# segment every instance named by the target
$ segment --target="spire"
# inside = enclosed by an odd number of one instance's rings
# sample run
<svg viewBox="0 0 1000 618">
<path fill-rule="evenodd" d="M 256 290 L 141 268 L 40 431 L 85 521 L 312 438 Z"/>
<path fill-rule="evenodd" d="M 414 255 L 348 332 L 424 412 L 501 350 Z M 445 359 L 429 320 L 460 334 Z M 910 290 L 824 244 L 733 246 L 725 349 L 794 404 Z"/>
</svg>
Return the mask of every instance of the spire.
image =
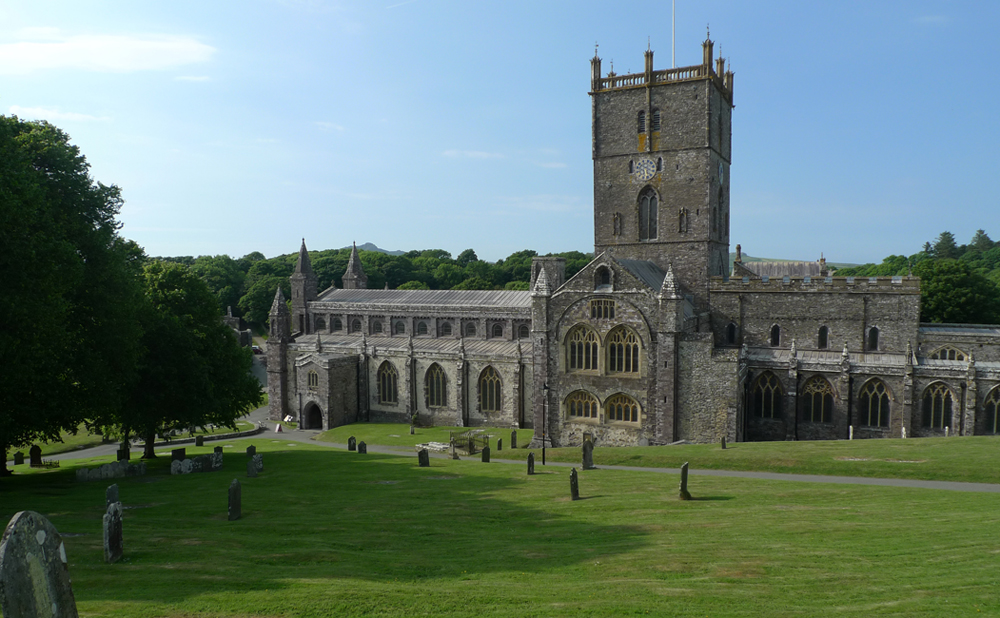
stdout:
<svg viewBox="0 0 1000 618">
<path fill-rule="evenodd" d="M 663 281 L 659 295 L 661 299 L 679 299 L 681 297 L 672 268 L 672 264 L 668 264 L 668 268 Z"/>
<path fill-rule="evenodd" d="M 352 243 L 352 250 L 346 270 L 343 279 L 343 285 L 344 289 L 367 289 L 367 285 L 368 279 L 364 272 L 356 245 L 356 243 Z"/>
<path fill-rule="evenodd" d="M 536 279 L 535 286 L 532 292 L 532 296 L 551 296 L 551 290 L 545 268 L 542 266 Z"/>
<path fill-rule="evenodd" d="M 294 273 L 301 274 L 313 274 L 309 257 L 305 242 L 303 237 L 294 271 Z"/>
<path fill-rule="evenodd" d="M 283 294 L 280 285 L 277 289 L 273 303 L 270 311 L 271 315 L 279 315 L 288 314 L 288 310 L 285 298 Z"/>
</svg>

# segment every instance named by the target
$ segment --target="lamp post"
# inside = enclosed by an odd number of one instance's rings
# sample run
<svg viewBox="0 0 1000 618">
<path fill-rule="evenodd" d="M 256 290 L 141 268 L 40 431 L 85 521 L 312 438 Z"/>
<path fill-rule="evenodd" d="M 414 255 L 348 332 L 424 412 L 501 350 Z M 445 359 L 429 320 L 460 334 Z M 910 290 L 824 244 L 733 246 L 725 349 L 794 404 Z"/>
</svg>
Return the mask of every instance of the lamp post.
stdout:
<svg viewBox="0 0 1000 618">
<path fill-rule="evenodd" d="M 543 392 L 544 396 L 543 401 L 543 431 L 542 454 L 542 465 L 545 465 L 546 461 L 547 424 L 547 404 L 549 388 L 547 383 L 543 383 Z"/>
</svg>

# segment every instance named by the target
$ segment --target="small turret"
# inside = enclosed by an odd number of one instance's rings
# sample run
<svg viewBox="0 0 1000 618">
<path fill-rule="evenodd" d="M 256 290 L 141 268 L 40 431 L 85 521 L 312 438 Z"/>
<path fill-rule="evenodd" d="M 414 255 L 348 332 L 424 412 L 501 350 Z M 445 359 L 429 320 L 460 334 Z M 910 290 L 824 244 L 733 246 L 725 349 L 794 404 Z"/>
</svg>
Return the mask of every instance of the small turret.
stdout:
<svg viewBox="0 0 1000 618">
<path fill-rule="evenodd" d="M 309 326 L 307 318 L 308 308 L 308 302 L 315 300 L 317 296 L 318 282 L 317 277 L 313 271 L 307 249 L 303 237 L 294 271 L 290 278 L 292 293 L 292 314 L 294 318 L 294 323 L 298 331 L 306 333 Z"/>
<path fill-rule="evenodd" d="M 290 337 L 290 315 L 285 298 L 279 285 L 269 314 L 269 342 L 280 342 L 287 341 Z"/>
<path fill-rule="evenodd" d="M 706 39 L 703 43 L 703 65 L 710 70 L 711 69 L 713 54 L 714 43 L 711 41 L 709 32 L 708 34 L 707 32 Z"/>
<path fill-rule="evenodd" d="M 343 279 L 343 287 L 345 290 L 350 289 L 367 289 L 368 278 L 364 272 L 362 266 L 357 249 L 356 243 L 352 243 L 352 251 Z"/>
</svg>

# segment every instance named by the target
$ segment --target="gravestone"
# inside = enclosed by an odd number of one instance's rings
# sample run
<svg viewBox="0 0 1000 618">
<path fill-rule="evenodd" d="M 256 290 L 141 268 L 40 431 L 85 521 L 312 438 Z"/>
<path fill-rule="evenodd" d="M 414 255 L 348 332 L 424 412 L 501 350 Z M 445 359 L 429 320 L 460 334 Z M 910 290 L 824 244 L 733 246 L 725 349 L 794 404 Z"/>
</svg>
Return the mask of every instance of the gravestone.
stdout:
<svg viewBox="0 0 1000 618">
<path fill-rule="evenodd" d="M 13 461 L 14 465 L 23 465 L 24 461 L 24 456 L 23 452 L 19 451 L 14 453 L 14 457 Z"/>
<path fill-rule="evenodd" d="M 410 428 L 410 435 L 415 435 L 415 429 L 413 425 L 411 425 Z"/>
<path fill-rule="evenodd" d="M 593 442 L 589 441 L 584 441 L 582 448 L 582 452 L 583 456 L 582 467 L 585 470 L 597 469 L 593 462 Z"/>
<path fill-rule="evenodd" d="M 497 448 L 498 452 L 502 451 L 502 438 L 498 438 L 497 443 Z"/>
<path fill-rule="evenodd" d="M 580 496 L 579 494 L 578 475 L 576 468 L 572 468 L 570 476 L 570 481 L 571 499 L 575 501 L 575 500 L 579 500 Z"/>
<path fill-rule="evenodd" d="M 69 575 L 65 547 L 57 530 L 44 516 L 32 511 L 21 511 L 14 515 L 4 532 L 0 546 L 0 609 L 4 616 L 15 617 L 47 616 L 71 618 L 78 617 Z"/>
<path fill-rule="evenodd" d="M 121 502 L 115 502 L 108 505 L 107 510 L 103 518 L 104 550 L 105 563 L 114 563 L 121 559 L 123 555 L 122 507 Z"/>
<path fill-rule="evenodd" d="M 350 451 L 355 451 L 357 447 L 357 442 L 355 437 L 353 436 L 349 436 L 347 444 L 349 452 Z"/>
<path fill-rule="evenodd" d="M 256 455 L 256 447 L 253 445 L 251 445 L 247 447 L 246 452 L 247 456 L 252 458 L 252 457 Z"/>
<path fill-rule="evenodd" d="M 200 435 L 196 437 L 195 442 L 195 446 L 198 447 L 202 447 L 204 444 L 204 436 Z"/>
<path fill-rule="evenodd" d="M 31 467 L 42 467 L 41 451 L 40 447 L 37 445 L 33 445 L 29 450 L 29 463 Z"/>
<path fill-rule="evenodd" d="M 418 453 L 418 459 L 419 467 L 429 467 L 430 463 L 429 462 L 429 454 L 427 449 L 421 449 Z"/>
<path fill-rule="evenodd" d="M 179 448 L 177 449 L 172 449 L 171 453 L 171 457 L 172 461 L 176 460 L 177 461 L 182 461 L 186 459 L 186 448 Z"/>
<path fill-rule="evenodd" d="M 510 448 L 512 449 L 516 449 L 517 447 L 517 434 L 516 430 L 515 430 L 511 432 L 510 444 Z"/>
<path fill-rule="evenodd" d="M 481 458 L 482 462 L 486 463 L 490 463 L 490 450 L 489 446 L 485 446 L 482 451 Z"/>
<path fill-rule="evenodd" d="M 721 447 L 722 451 L 727 449 L 727 445 L 726 438 L 724 435 L 721 439 Z"/>
<path fill-rule="evenodd" d="M 247 476 L 250 478 L 256 478 L 258 474 L 257 466 L 255 461 L 251 459 L 247 461 Z"/>
<path fill-rule="evenodd" d="M 902 439 L 906 439 L 906 429 L 907 428 L 903 427 L 901 433 L 901 435 Z M 23 454 L 22 456 L 22 463 L 23 461 Z M 15 459 L 15 463 L 17 463 L 16 461 Z"/>
<path fill-rule="evenodd" d="M 360 454 L 367 454 L 367 447 L 366 442 L 362 441 L 357 444 L 357 452 Z"/>
<path fill-rule="evenodd" d="M 120 446 L 118 453 L 120 454 L 119 461 L 129 461 L 131 457 L 130 456 L 130 443 L 126 439 Z"/>
<path fill-rule="evenodd" d="M 264 468 L 263 463 L 263 458 L 262 454 L 255 454 L 252 460 L 256 467 L 258 472 L 262 472 Z"/>
<path fill-rule="evenodd" d="M 241 518 L 241 486 L 238 480 L 234 479 L 231 483 L 228 494 L 228 521 L 234 521 Z"/>
<path fill-rule="evenodd" d="M 681 477 L 679 491 L 679 498 L 682 500 L 691 500 L 691 495 L 687 488 L 689 464 L 686 461 L 681 468 Z"/>
<path fill-rule="evenodd" d="M 534 475 L 535 471 L 535 460 L 534 453 L 530 452 L 527 459 L 527 475 Z"/>
<path fill-rule="evenodd" d="M 106 507 L 116 502 L 120 502 L 119 497 L 119 489 L 117 484 L 112 484 L 107 488 L 106 493 Z"/>
<path fill-rule="evenodd" d="M 215 448 L 214 446 L 213 452 L 219 454 L 223 454 L 223 447 L 221 446 L 216 446 Z"/>
</svg>

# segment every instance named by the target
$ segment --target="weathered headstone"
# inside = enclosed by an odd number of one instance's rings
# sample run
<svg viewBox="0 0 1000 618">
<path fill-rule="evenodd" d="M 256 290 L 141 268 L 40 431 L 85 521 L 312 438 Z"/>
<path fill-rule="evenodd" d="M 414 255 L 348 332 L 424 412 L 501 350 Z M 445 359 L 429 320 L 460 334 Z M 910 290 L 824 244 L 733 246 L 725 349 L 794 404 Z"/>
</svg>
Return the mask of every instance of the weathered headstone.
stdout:
<svg viewBox="0 0 1000 618">
<path fill-rule="evenodd" d="M 176 475 L 181 474 L 181 460 L 172 459 L 170 466 L 170 471 L 171 475 Z"/>
<path fill-rule="evenodd" d="M 130 454 L 130 444 L 127 440 L 122 443 L 118 451 L 120 455 L 119 460 L 122 461 L 129 461 L 131 457 Z"/>
<path fill-rule="evenodd" d="M 593 462 L 593 442 L 589 441 L 584 441 L 582 448 L 582 453 L 583 457 L 582 466 L 583 470 L 588 470 L 597 469 Z"/>
<path fill-rule="evenodd" d="M 357 448 L 357 442 L 355 437 L 353 436 L 349 436 L 347 444 L 349 452 L 350 451 L 355 451 Z"/>
<path fill-rule="evenodd" d="M 19 451 L 14 453 L 14 457 L 13 461 L 14 465 L 23 465 L 24 461 L 24 456 L 23 452 Z"/>
<path fill-rule="evenodd" d="M 65 547 L 57 530 L 44 516 L 32 511 L 21 511 L 14 515 L 4 532 L 0 546 L 0 609 L 4 616 L 15 617 L 47 616 L 73 618 L 78 617 L 69 575 Z"/>
<path fill-rule="evenodd" d="M 223 447 L 221 446 L 216 446 L 215 448 L 214 446 L 213 452 L 219 454 L 223 454 Z"/>
<path fill-rule="evenodd" d="M 257 454 L 251 459 L 257 468 L 258 472 L 262 472 L 264 470 L 263 459 L 262 454 Z"/>
<path fill-rule="evenodd" d="M 534 475 L 535 471 L 535 458 L 533 452 L 529 452 L 527 460 L 527 475 Z"/>
<path fill-rule="evenodd" d="M 689 463 L 685 462 L 681 468 L 681 475 L 679 491 L 679 498 L 682 500 L 691 500 L 691 495 L 687 489 L 688 477 Z"/>
<path fill-rule="evenodd" d="M 198 447 L 202 447 L 204 444 L 204 436 L 202 435 L 197 435 L 195 441 L 195 446 Z"/>
<path fill-rule="evenodd" d="M 37 445 L 33 445 L 29 450 L 29 463 L 31 467 L 41 467 L 42 463 L 41 454 L 42 456 L 41 448 Z"/>
<path fill-rule="evenodd" d="M 576 469 L 572 468 L 570 476 L 570 480 L 571 500 L 578 500 L 580 497 L 579 493 L 578 474 Z"/>
<path fill-rule="evenodd" d="M 419 467 L 429 467 L 429 454 L 427 449 L 421 449 L 418 453 L 418 459 Z"/>
<path fill-rule="evenodd" d="M 182 461 L 186 459 L 186 448 L 179 448 L 177 449 L 172 449 L 171 454 L 171 460 Z"/>
<path fill-rule="evenodd" d="M 510 448 L 512 449 L 516 449 L 517 447 L 517 434 L 516 430 L 515 430 L 511 432 L 510 444 Z"/>
<path fill-rule="evenodd" d="M 251 459 L 247 461 L 247 476 L 250 478 L 256 478 L 258 474 L 257 466 L 255 461 Z"/>
<path fill-rule="evenodd" d="M 490 446 L 485 446 L 482 451 L 481 458 L 482 462 L 486 463 L 490 463 Z"/>
<path fill-rule="evenodd" d="M 849 440 L 853 440 L 854 434 L 854 426 L 852 425 L 850 426 L 849 427 Z"/>
<path fill-rule="evenodd" d="M 241 518 L 241 486 L 238 480 L 234 479 L 231 483 L 228 494 L 228 520 L 233 521 Z"/>
<path fill-rule="evenodd" d="M 249 445 L 246 450 L 246 452 L 247 456 L 252 458 L 256 453 L 256 447 L 253 445 Z"/>
<path fill-rule="evenodd" d="M 415 427 L 412 425 L 410 425 L 410 435 L 415 435 Z"/>
<path fill-rule="evenodd" d="M 120 502 L 119 497 L 119 489 L 117 484 L 111 484 L 106 490 L 106 507 L 116 502 Z"/>
<path fill-rule="evenodd" d="M 114 563 L 121 559 L 123 555 L 122 506 L 120 502 L 115 502 L 108 505 L 107 510 L 103 518 L 104 548 L 104 555 L 106 563 Z"/>
<path fill-rule="evenodd" d="M 901 435 L 902 439 L 906 439 L 906 429 L 904 426 L 901 431 Z M 23 461 L 23 454 L 22 456 L 22 463 Z M 17 463 L 16 460 L 15 463 Z"/>
<path fill-rule="evenodd" d="M 727 444 L 726 437 L 722 435 L 721 442 L 721 447 L 722 451 L 727 449 Z"/>
<path fill-rule="evenodd" d="M 497 443 L 497 448 L 498 452 L 502 451 L 502 438 L 498 438 Z"/>
<path fill-rule="evenodd" d="M 360 454 L 367 454 L 367 447 L 366 442 L 362 441 L 357 444 L 357 452 Z"/>
</svg>

